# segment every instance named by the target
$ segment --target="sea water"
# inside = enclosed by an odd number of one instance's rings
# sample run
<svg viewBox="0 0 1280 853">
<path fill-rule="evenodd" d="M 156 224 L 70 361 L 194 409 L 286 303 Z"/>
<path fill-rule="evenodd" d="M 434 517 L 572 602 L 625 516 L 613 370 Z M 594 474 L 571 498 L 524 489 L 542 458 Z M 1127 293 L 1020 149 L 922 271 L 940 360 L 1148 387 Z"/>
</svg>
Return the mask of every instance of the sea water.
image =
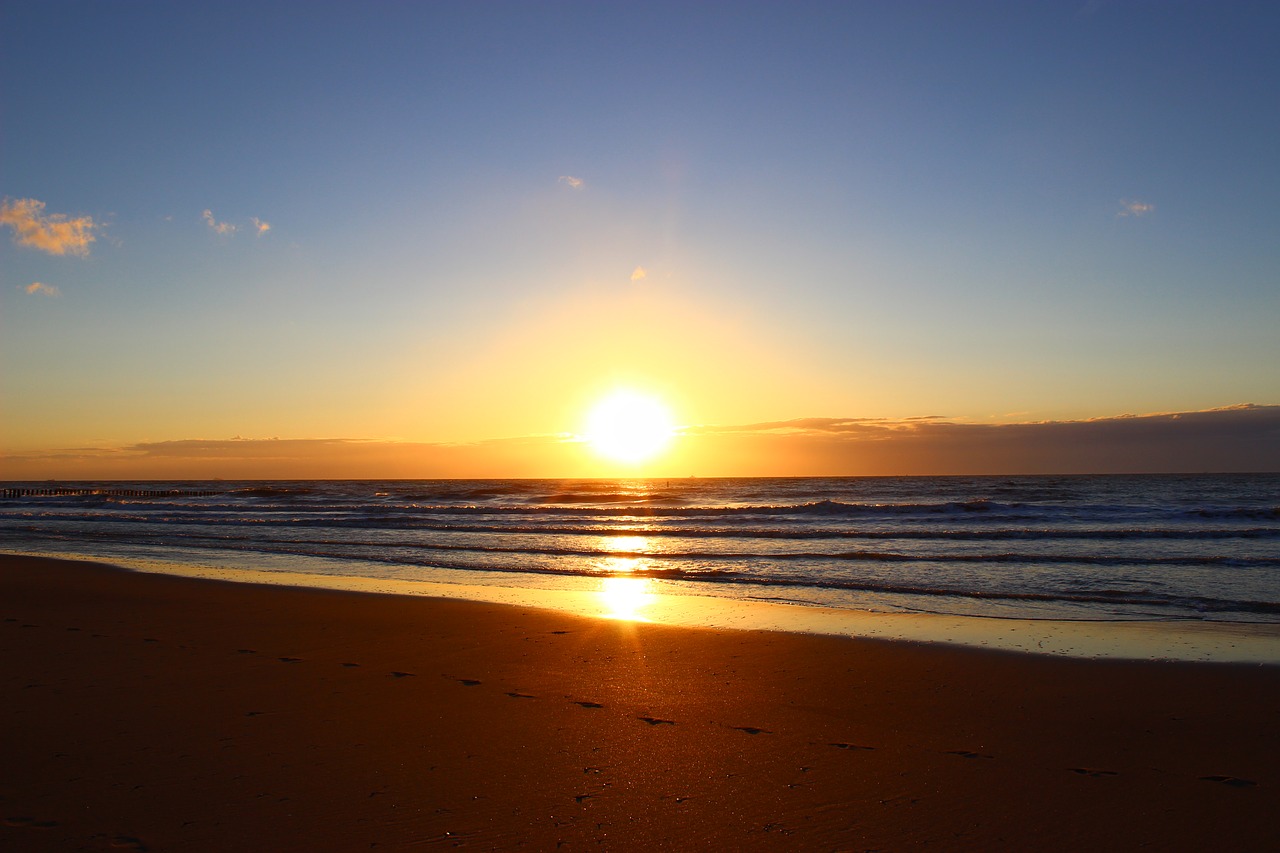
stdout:
<svg viewBox="0 0 1280 853">
<path fill-rule="evenodd" d="M 606 577 L 646 578 L 655 591 L 682 595 L 776 602 L 852 611 L 1079 621 L 1198 622 L 1280 625 L 1280 475 L 1081 476 L 598 480 L 495 480 L 9 483 L 0 504 L 0 550 L 287 573 L 304 578 L 348 577 L 522 589 L 587 589 Z"/>
</svg>

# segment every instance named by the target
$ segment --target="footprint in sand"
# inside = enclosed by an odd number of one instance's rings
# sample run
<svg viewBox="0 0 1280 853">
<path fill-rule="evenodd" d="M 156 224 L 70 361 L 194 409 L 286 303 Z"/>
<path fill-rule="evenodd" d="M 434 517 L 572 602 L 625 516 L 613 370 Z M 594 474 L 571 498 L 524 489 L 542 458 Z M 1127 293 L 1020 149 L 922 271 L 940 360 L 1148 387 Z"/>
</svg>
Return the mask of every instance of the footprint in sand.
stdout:
<svg viewBox="0 0 1280 853">
<path fill-rule="evenodd" d="M 243 648 L 237 650 L 237 653 L 242 654 L 257 654 L 257 650 Z"/>
<path fill-rule="evenodd" d="M 864 746 L 849 743 L 839 742 L 828 744 L 835 748 L 846 750 L 853 750 L 858 751 L 860 750 L 871 751 L 875 749 L 874 747 Z"/>
<path fill-rule="evenodd" d="M 1257 785 L 1257 781 L 1236 777 L 1218 775 L 1210 776 L 1199 777 L 1201 780 L 1218 782 L 1233 787 L 1253 787 Z"/>
<path fill-rule="evenodd" d="M 596 709 L 603 708 L 604 704 L 587 701 L 577 701 L 574 703 L 580 706 L 579 707 Z"/>
<path fill-rule="evenodd" d="M 360 664 L 352 662 L 345 662 L 340 665 L 348 668 L 359 667 Z"/>
<path fill-rule="evenodd" d="M 768 734 L 772 734 L 772 731 L 757 727 L 746 726 L 742 727 L 730 727 L 736 730 L 752 735 L 757 735 L 763 733 Z"/>
<path fill-rule="evenodd" d="M 54 821 L 39 821 L 33 818 L 24 816 L 4 818 L 1 822 L 5 826 L 13 828 L 51 828 L 59 825 Z"/>
<path fill-rule="evenodd" d="M 145 851 L 148 849 L 142 841 L 134 837 L 126 836 L 115 836 L 109 842 L 109 846 L 114 849 L 124 849 L 138 851 Z"/>
<path fill-rule="evenodd" d="M 1095 778 L 1118 776 L 1118 772 L 1114 771 L 1085 768 L 1070 768 L 1071 772 Z"/>
<path fill-rule="evenodd" d="M 277 659 L 284 663 L 293 663 L 300 662 L 304 659 L 293 657 L 281 657 Z"/>
<path fill-rule="evenodd" d="M 993 759 L 995 756 L 964 750 L 952 750 L 954 751 L 949 751 L 945 754 L 955 755 L 969 759 L 977 758 L 988 759 Z"/>
<path fill-rule="evenodd" d="M 417 675 L 415 673 L 404 671 L 391 671 L 390 676 L 398 679 L 408 677 L 414 677 Z"/>
<path fill-rule="evenodd" d="M 537 698 L 531 694 L 527 694 L 511 691 L 513 692 L 505 692 L 508 697 L 520 699 L 526 699 Z"/>
<path fill-rule="evenodd" d="M 675 725 L 675 721 L 645 716 L 641 716 L 636 718 L 652 726 L 663 725 Z"/>
<path fill-rule="evenodd" d="M 483 683 L 481 680 L 468 678 L 456 678 L 455 680 L 461 684 L 468 687 L 481 685 Z"/>
</svg>

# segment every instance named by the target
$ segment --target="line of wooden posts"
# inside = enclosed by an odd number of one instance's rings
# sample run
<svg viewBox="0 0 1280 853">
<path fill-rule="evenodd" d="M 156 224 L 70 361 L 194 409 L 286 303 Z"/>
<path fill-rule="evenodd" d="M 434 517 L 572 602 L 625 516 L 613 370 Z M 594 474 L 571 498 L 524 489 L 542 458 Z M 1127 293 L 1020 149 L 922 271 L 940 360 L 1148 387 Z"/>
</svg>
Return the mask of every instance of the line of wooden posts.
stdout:
<svg viewBox="0 0 1280 853">
<path fill-rule="evenodd" d="M 144 489 L 64 487 L 49 486 L 51 487 L 21 487 L 0 489 L 0 496 L 7 498 L 50 496 L 91 496 L 96 495 L 118 497 L 202 497 L 215 496 L 222 493 L 215 491 L 199 491 L 174 489 L 166 490 Z"/>
</svg>

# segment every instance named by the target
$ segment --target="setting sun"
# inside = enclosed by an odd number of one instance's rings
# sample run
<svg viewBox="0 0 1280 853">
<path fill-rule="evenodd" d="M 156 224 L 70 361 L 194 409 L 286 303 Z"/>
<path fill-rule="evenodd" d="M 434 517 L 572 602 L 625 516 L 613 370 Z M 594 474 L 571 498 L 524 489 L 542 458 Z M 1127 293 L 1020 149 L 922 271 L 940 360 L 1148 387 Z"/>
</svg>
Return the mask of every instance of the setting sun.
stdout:
<svg viewBox="0 0 1280 853">
<path fill-rule="evenodd" d="M 674 426 L 668 409 L 659 401 L 649 396 L 628 390 L 621 390 L 613 393 L 596 404 L 589 415 L 585 438 L 599 455 L 614 461 L 632 464 L 646 461 L 658 455 L 670 442 L 674 434 Z"/>
</svg>

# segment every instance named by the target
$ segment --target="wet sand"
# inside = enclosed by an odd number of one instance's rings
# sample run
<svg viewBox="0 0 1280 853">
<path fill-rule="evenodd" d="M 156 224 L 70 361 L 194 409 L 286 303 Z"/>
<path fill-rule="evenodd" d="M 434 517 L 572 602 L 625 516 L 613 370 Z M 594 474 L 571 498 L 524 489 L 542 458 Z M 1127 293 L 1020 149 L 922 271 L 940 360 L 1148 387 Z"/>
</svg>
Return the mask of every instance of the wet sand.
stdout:
<svg viewBox="0 0 1280 853">
<path fill-rule="evenodd" d="M 95 565 L 0 555 L 0 848 L 19 850 L 324 851 L 438 849 L 1051 850 L 1280 850 L 1280 666 L 1071 660 L 938 645 L 780 633 L 679 628 L 472 602 L 227 583 L 130 572 Z"/>
</svg>

